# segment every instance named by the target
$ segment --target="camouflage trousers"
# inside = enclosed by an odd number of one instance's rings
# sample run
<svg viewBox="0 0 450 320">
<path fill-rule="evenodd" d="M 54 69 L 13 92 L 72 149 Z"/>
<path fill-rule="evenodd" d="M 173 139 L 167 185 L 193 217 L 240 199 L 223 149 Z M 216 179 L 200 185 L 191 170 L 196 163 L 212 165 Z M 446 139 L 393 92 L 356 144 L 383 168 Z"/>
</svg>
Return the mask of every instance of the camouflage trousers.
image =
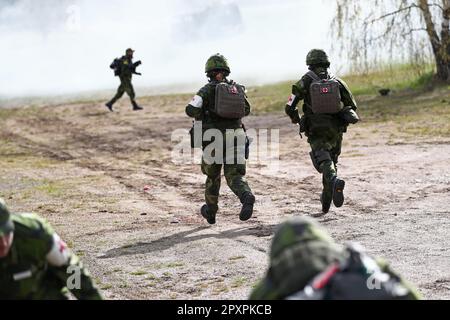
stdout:
<svg viewBox="0 0 450 320">
<path fill-rule="evenodd" d="M 135 92 L 132 84 L 130 79 L 125 78 L 121 78 L 121 83 L 117 90 L 117 94 L 113 97 L 109 103 L 112 105 L 113 104 L 122 97 L 124 93 L 128 93 L 127 94 L 130 98 L 131 102 L 134 103 L 135 101 Z"/>
<path fill-rule="evenodd" d="M 322 174 L 323 190 L 324 201 L 325 200 L 331 201 L 332 197 L 333 187 L 332 183 L 334 179 L 337 175 L 337 167 L 338 159 L 341 153 L 342 143 L 343 137 L 342 132 L 338 134 L 322 135 L 316 135 L 308 137 L 308 142 L 310 145 L 313 152 L 326 151 L 330 153 L 331 160 L 326 160 L 320 163 L 320 170 Z"/>
<path fill-rule="evenodd" d="M 240 152 L 244 149 L 235 141 L 234 145 L 230 148 L 224 147 L 223 157 L 221 163 L 214 163 L 210 164 L 205 161 L 205 154 L 202 159 L 201 170 L 207 177 L 205 185 L 205 198 L 206 204 L 213 208 L 217 208 L 221 183 L 221 172 L 223 167 L 227 184 L 236 196 L 241 200 L 246 193 L 250 193 L 252 192 L 245 178 L 246 172 L 246 163 L 238 163 L 238 152 Z M 237 129 L 235 135 L 245 135 L 244 131 L 241 129 Z M 228 134 L 223 133 L 224 142 L 225 142 Z"/>
</svg>

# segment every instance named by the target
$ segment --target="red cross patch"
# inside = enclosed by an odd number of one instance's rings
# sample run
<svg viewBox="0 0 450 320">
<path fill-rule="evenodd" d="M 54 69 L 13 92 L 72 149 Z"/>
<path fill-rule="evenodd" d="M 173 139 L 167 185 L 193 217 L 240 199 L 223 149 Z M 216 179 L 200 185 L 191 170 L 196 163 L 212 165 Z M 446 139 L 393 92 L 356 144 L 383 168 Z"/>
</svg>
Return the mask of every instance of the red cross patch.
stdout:
<svg viewBox="0 0 450 320">
<path fill-rule="evenodd" d="M 60 253 L 64 253 L 62 252 L 66 251 L 67 247 L 66 243 L 64 241 L 60 240 L 59 243 L 59 249 Z"/>
<path fill-rule="evenodd" d="M 238 92 L 237 88 L 235 87 L 237 86 L 232 86 L 230 89 L 230 93 L 235 94 L 239 93 Z"/>
</svg>

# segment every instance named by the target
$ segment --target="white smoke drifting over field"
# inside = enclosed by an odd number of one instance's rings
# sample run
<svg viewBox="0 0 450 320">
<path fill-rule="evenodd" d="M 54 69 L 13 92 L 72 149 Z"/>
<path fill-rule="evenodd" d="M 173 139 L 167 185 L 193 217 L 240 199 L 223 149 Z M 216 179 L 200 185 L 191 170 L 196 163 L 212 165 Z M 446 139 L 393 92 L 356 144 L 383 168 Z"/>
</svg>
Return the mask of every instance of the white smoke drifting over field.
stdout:
<svg viewBox="0 0 450 320">
<path fill-rule="evenodd" d="M 0 37 L 2 44 L 0 55 L 0 97 L 40 95 L 54 95 L 115 88 L 118 82 L 108 67 L 113 58 L 121 56 L 127 47 L 135 48 L 135 59 L 141 59 L 144 63 L 139 69 L 144 77 L 136 77 L 135 84 L 140 87 L 202 82 L 205 78 L 203 71 L 205 60 L 212 54 L 220 52 L 228 58 L 232 68 L 232 79 L 247 80 L 253 83 L 265 83 L 296 78 L 305 68 L 305 54 L 313 47 L 330 48 L 329 27 L 334 8 L 331 1 L 289 0 L 277 1 L 235 0 L 168 0 L 162 1 L 124 0 L 0 0 Z"/>
</svg>

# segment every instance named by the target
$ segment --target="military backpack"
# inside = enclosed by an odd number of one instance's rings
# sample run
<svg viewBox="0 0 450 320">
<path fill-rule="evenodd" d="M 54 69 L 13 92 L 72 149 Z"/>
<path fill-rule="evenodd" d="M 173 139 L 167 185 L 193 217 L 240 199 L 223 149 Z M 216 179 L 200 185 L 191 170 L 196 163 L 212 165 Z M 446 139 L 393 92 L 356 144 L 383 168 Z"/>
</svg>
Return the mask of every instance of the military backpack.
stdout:
<svg viewBox="0 0 450 320">
<path fill-rule="evenodd" d="M 366 254 L 360 246 L 356 244 L 349 244 L 346 248 L 348 256 L 344 261 L 338 262 L 331 265 L 324 271 L 318 275 L 302 290 L 286 298 L 288 300 L 404 300 L 411 299 L 410 291 L 401 281 L 401 279 L 394 275 L 381 270 L 377 262 Z"/>
<path fill-rule="evenodd" d="M 118 58 L 115 58 L 111 64 L 110 63 L 110 68 L 114 70 L 114 74 L 115 76 L 119 76 L 120 74 L 120 70 L 123 62 L 122 59 Z"/>
<path fill-rule="evenodd" d="M 311 108 L 314 114 L 335 114 L 340 112 L 342 108 L 341 104 L 340 83 L 335 78 L 329 77 L 322 79 L 312 71 L 309 71 L 306 75 L 313 80 L 310 86 Z"/>
<path fill-rule="evenodd" d="M 223 82 L 216 85 L 215 92 L 215 103 L 212 112 L 223 118 L 230 119 L 242 119 L 245 115 L 245 87 L 236 83 L 231 83 Z"/>
</svg>

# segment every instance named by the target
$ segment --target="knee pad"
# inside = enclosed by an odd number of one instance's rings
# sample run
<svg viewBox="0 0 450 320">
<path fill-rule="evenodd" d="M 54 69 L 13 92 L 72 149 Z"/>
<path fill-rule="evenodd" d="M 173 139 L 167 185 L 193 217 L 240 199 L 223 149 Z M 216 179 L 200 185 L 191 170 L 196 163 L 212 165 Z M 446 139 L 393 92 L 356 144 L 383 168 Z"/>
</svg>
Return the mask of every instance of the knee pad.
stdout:
<svg viewBox="0 0 450 320">
<path fill-rule="evenodd" d="M 320 168 L 321 164 L 326 161 L 332 161 L 331 155 L 330 152 L 324 150 L 320 150 L 318 151 L 314 151 L 310 152 L 311 159 L 314 166 L 316 170 L 320 173 L 322 173 L 322 171 Z"/>
</svg>

